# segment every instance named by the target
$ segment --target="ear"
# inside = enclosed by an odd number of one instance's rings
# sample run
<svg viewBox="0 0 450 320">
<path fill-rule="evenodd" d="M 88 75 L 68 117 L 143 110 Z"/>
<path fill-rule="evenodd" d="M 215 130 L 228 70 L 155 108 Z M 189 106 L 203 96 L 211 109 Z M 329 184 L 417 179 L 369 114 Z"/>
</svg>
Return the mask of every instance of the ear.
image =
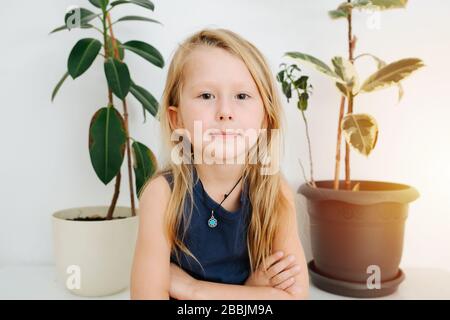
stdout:
<svg viewBox="0 0 450 320">
<path fill-rule="evenodd" d="M 170 124 L 172 128 L 172 129 L 176 129 L 180 127 L 181 125 L 181 116 L 179 113 L 179 108 L 174 106 L 169 106 L 168 109 L 168 115 Z"/>
</svg>

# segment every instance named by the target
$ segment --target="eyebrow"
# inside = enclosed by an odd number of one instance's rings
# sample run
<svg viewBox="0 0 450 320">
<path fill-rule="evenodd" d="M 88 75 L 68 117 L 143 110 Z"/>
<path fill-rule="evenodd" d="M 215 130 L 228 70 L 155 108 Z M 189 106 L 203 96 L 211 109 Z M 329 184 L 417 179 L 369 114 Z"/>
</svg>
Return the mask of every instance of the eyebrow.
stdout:
<svg viewBox="0 0 450 320">
<path fill-rule="evenodd" d="M 188 86 L 193 89 L 194 89 L 198 87 L 205 87 L 203 86 L 210 87 L 214 87 L 218 84 L 213 81 L 203 81 L 201 82 L 197 82 L 192 85 Z"/>
<path fill-rule="evenodd" d="M 189 86 L 192 90 L 196 89 L 199 87 L 217 87 L 218 85 L 218 83 L 213 81 L 201 81 L 194 83 L 195 84 Z M 249 84 L 245 82 L 240 81 L 238 82 L 234 82 L 231 86 L 234 88 L 238 88 L 243 87 L 247 90 L 258 90 L 253 85 L 249 85 Z"/>
</svg>

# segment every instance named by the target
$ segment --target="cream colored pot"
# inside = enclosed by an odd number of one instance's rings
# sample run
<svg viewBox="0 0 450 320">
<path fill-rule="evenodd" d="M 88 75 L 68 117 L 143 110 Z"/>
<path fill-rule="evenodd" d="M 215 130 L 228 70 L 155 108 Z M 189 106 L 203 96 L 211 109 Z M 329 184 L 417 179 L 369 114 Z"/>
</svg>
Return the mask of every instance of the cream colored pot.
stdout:
<svg viewBox="0 0 450 320">
<path fill-rule="evenodd" d="M 54 213 L 52 217 L 54 244 L 54 254 L 58 279 L 70 292 L 82 296 L 101 296 L 110 295 L 122 291 L 129 286 L 132 262 L 137 235 L 138 223 L 138 216 L 132 217 L 130 208 L 124 207 L 116 207 L 113 217 L 127 217 L 122 219 L 115 219 L 107 221 L 74 221 L 68 219 L 98 216 L 105 217 L 108 209 L 105 205 L 94 207 L 85 207 L 62 210 Z"/>
</svg>

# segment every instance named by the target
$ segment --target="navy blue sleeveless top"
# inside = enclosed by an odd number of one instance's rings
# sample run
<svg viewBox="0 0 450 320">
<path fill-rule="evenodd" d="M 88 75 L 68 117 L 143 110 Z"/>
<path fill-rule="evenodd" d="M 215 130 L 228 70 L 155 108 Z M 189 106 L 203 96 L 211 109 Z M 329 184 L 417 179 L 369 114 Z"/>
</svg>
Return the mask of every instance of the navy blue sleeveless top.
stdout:
<svg viewBox="0 0 450 320">
<path fill-rule="evenodd" d="M 193 167 L 193 198 L 194 204 L 191 219 L 184 237 L 183 242 L 200 263 L 180 250 L 176 250 L 180 258 L 178 262 L 174 248 L 171 254 L 171 260 L 196 279 L 229 284 L 243 284 L 250 274 L 250 266 L 247 242 L 247 233 L 252 209 L 248 194 L 248 186 L 244 181 L 240 199 L 240 209 L 231 212 L 218 205 L 219 204 L 206 193 L 204 199 L 201 181 L 198 177 L 195 167 Z M 185 206 L 178 234 L 179 239 L 182 239 L 184 225 L 189 216 L 191 206 L 189 194 L 185 201 Z M 207 225 L 213 208 L 217 208 L 213 215 L 217 220 L 217 225 L 214 229 Z M 171 172 L 162 173 L 173 189 L 173 176 Z"/>
</svg>

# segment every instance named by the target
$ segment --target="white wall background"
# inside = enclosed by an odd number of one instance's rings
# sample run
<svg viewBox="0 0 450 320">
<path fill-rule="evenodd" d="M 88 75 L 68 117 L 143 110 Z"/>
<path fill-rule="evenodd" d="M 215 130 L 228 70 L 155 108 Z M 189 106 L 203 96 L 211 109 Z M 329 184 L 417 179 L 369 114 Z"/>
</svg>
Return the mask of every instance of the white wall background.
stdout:
<svg viewBox="0 0 450 320">
<path fill-rule="evenodd" d="M 5 1 L 0 12 L 0 33 L 2 41 L 0 48 L 1 153 L 0 168 L 0 266 L 27 263 L 51 263 L 53 259 L 50 217 L 54 211 L 70 207 L 109 204 L 114 183 L 104 187 L 91 168 L 87 146 L 87 136 L 90 119 L 95 111 L 106 104 L 106 86 L 101 62 L 97 61 L 91 70 L 75 81 L 69 79 L 62 87 L 54 103 L 49 102 L 51 91 L 65 70 L 68 54 L 78 38 L 96 36 L 95 31 L 77 30 L 48 35 L 49 31 L 62 24 L 66 8 L 71 5 L 90 6 L 87 0 Z M 404 82 L 405 96 L 401 103 L 396 103 L 396 89 L 388 89 L 358 98 L 355 110 L 375 115 L 381 128 L 377 148 L 368 159 L 352 153 L 352 178 L 394 181 L 414 185 L 420 192 L 422 197 L 410 205 L 402 265 L 427 266 L 450 269 L 450 124 L 450 79 L 450 2 L 444 0 L 410 1 L 407 9 L 381 13 L 378 29 L 368 27 L 369 13 L 355 14 L 354 30 L 358 40 L 356 53 L 370 52 L 390 61 L 410 56 L 421 57 L 428 66 Z M 335 55 L 346 55 L 346 30 L 344 21 L 330 21 L 326 11 L 335 8 L 341 0 L 317 1 L 234 0 L 222 1 L 200 0 L 155 0 L 156 12 L 124 5 L 113 12 L 113 18 L 128 14 L 146 15 L 162 21 L 164 26 L 139 22 L 117 24 L 115 30 L 117 37 L 123 41 L 137 39 L 149 42 L 158 48 L 168 62 L 177 44 L 190 34 L 204 27 L 225 27 L 239 33 L 254 43 L 265 55 L 276 73 L 284 52 L 295 50 L 310 53 L 328 62 Z M 315 88 L 308 113 L 314 153 L 316 179 L 328 179 L 333 176 L 335 143 L 339 96 L 332 83 L 312 70 L 305 68 Z M 294 105 L 285 103 L 287 126 L 286 152 L 282 168 L 294 190 L 303 182 L 297 158 L 308 159 L 302 119 Z M 158 69 L 129 52 L 126 58 L 135 80 L 160 98 L 167 70 Z M 160 149 L 158 123 L 150 117 L 144 125 L 140 106 L 132 97 L 129 101 L 131 134 L 151 147 L 157 154 Z M 125 169 L 119 204 L 129 205 Z M 362 75 L 374 70 L 374 64 L 368 60 L 359 64 Z M 304 201 L 298 201 L 300 216 L 305 214 Z"/>
</svg>

